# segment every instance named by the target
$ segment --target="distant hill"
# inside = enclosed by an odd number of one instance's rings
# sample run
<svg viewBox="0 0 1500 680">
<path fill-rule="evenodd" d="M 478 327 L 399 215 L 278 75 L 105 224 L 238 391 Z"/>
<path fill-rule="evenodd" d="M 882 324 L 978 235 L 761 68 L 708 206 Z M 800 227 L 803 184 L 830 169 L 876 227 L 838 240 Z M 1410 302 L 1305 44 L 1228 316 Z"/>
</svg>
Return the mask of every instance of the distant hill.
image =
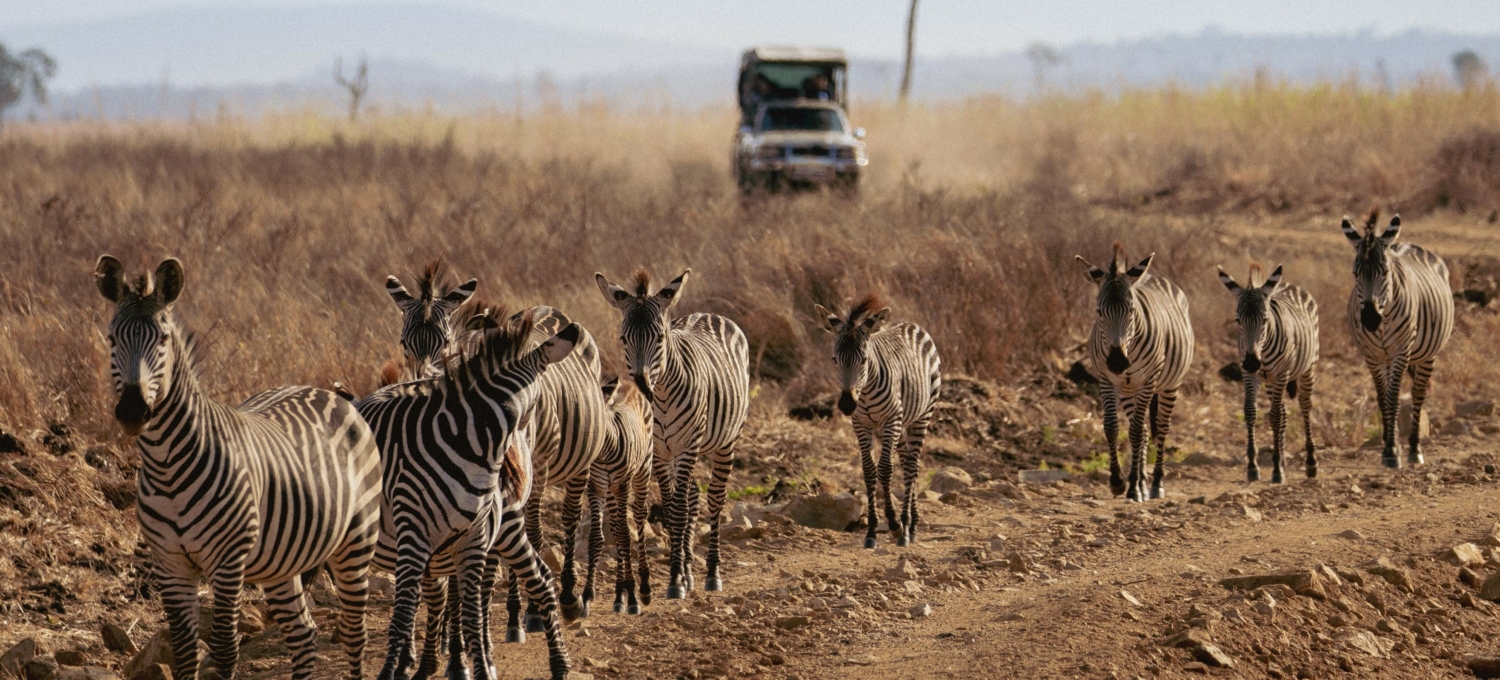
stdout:
<svg viewBox="0 0 1500 680">
<path fill-rule="evenodd" d="M 740 45 L 719 50 L 605 34 L 589 34 L 516 19 L 473 7 L 418 5 L 342 6 L 291 8 L 194 8 L 89 22 L 0 29 L 0 40 L 11 46 L 42 46 L 59 59 L 51 104 L 18 111 L 13 117 L 68 118 L 208 117 L 223 109 L 241 115 L 297 106 L 337 107 L 342 98 L 330 75 L 335 55 L 350 63 L 362 54 L 370 56 L 370 102 L 381 107 L 434 107 L 456 111 L 533 106 L 542 101 L 570 102 L 603 97 L 627 107 L 645 103 L 692 107 L 730 103 Z M 1044 72 L 1046 87 L 1068 91 L 1095 87 L 1106 91 L 1171 83 L 1196 88 L 1251 76 L 1259 70 L 1293 82 L 1358 78 L 1364 85 L 1398 87 L 1421 76 L 1449 78 L 1451 54 L 1468 48 L 1500 67 L 1500 35 L 1470 36 L 1424 31 L 1387 35 L 1239 35 L 1210 28 L 1193 35 L 1170 35 L 1142 40 L 1055 46 L 1062 61 Z M 989 92 L 1024 98 L 1036 91 L 1036 71 L 1022 52 L 918 59 L 913 96 L 922 99 L 951 99 Z M 854 58 L 850 79 L 855 98 L 894 98 L 900 69 L 894 60 Z"/>
</svg>

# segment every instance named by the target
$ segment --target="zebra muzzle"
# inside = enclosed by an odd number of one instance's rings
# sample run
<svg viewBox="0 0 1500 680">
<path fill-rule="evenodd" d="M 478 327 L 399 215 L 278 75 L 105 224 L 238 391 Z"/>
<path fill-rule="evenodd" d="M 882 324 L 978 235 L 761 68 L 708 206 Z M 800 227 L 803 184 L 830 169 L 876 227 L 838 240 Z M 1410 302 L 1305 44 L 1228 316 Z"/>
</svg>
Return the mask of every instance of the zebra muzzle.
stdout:
<svg viewBox="0 0 1500 680">
<path fill-rule="evenodd" d="M 1366 300 L 1361 310 L 1360 318 L 1362 327 L 1368 332 L 1374 332 L 1379 329 L 1382 321 L 1382 315 L 1376 308 L 1372 301 Z"/>
<path fill-rule="evenodd" d="M 1244 372 L 1248 374 L 1258 372 L 1261 368 L 1261 362 L 1257 356 L 1252 354 L 1253 355 L 1246 355 L 1243 360 L 1242 365 Z"/>
<path fill-rule="evenodd" d="M 1131 363 L 1120 346 L 1116 345 L 1111 348 L 1106 358 L 1106 367 L 1112 372 L 1117 374 L 1122 373 L 1130 367 Z"/>
<path fill-rule="evenodd" d="M 856 406 L 856 401 L 851 390 L 843 390 L 840 394 L 837 404 L 839 411 L 847 416 L 852 414 Z"/>
<path fill-rule="evenodd" d="M 653 391 L 649 379 L 643 374 L 636 374 L 632 376 L 634 383 L 645 398 L 649 401 L 653 400 Z"/>
<path fill-rule="evenodd" d="M 146 423 L 150 408 L 146 402 L 140 385 L 128 385 L 122 390 L 120 399 L 115 410 L 115 418 L 121 425 L 125 433 L 129 436 L 137 436 Z"/>
</svg>

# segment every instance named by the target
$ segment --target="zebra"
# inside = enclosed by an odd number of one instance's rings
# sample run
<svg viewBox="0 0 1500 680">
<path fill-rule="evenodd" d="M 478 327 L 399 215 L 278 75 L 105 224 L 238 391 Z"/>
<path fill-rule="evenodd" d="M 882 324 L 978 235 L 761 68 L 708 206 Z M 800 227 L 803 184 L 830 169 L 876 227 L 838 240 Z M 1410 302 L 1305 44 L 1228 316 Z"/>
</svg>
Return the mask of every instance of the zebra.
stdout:
<svg viewBox="0 0 1500 680">
<path fill-rule="evenodd" d="M 594 517 L 606 514 L 601 507 L 608 497 L 607 514 L 617 553 L 617 567 L 614 612 L 634 615 L 641 613 L 641 604 L 650 605 L 649 564 L 640 551 L 639 539 L 644 539 L 649 497 L 649 484 L 653 467 L 651 407 L 642 393 L 631 385 L 614 379 L 601 387 L 610 407 L 612 427 L 607 431 L 606 443 L 591 472 L 590 496 Z M 591 599 L 598 560 L 603 551 L 604 529 L 601 522 L 593 525 L 590 538 L 588 572 L 585 592 Z M 633 563 L 639 563 L 639 601 Z"/>
<path fill-rule="evenodd" d="M 705 583 L 706 591 L 721 591 L 719 526 L 736 444 L 747 414 L 749 398 L 748 343 L 742 330 L 726 317 L 700 312 L 668 322 L 667 312 L 680 298 L 680 291 L 691 272 L 690 268 L 651 295 L 649 271 L 641 269 L 633 275 L 633 292 L 612 283 L 600 273 L 595 274 L 597 286 L 611 305 L 622 312 L 621 335 L 626 365 L 636 386 L 652 404 L 654 457 L 660 466 L 658 481 L 666 509 L 671 555 L 667 598 L 681 600 L 692 587 L 692 537 L 698 514 L 699 488 L 692 474 L 700 455 L 707 455 L 711 465 L 708 505 L 709 532 Z"/>
<path fill-rule="evenodd" d="M 317 656 L 316 628 L 304 601 L 300 574 L 326 563 L 341 603 L 337 635 L 349 659 L 349 678 L 360 678 L 364 645 L 368 568 L 378 532 L 381 485 L 378 454 L 369 427 L 349 403 L 326 390 L 295 386 L 261 392 L 235 408 L 213 401 L 200 386 L 192 339 L 177 322 L 172 307 L 184 289 L 184 266 L 174 257 L 161 262 L 154 273 L 128 283 L 121 261 L 104 254 L 94 267 L 98 291 L 116 306 L 108 331 L 112 384 L 119 398 L 114 414 L 126 435 L 135 437 L 142 456 L 137 478 L 137 517 L 158 578 L 175 660 L 174 677 L 192 679 L 198 674 L 198 582 L 206 575 L 214 596 L 210 652 L 221 678 L 232 680 L 239 652 L 237 622 L 244 585 L 261 584 L 270 614 L 285 635 L 295 680 L 311 678 Z"/>
<path fill-rule="evenodd" d="M 1310 293 L 1296 285 L 1280 285 L 1284 269 L 1280 264 L 1261 282 L 1262 268 L 1258 263 L 1251 263 L 1246 287 L 1242 287 L 1220 267 L 1218 273 L 1220 280 L 1236 299 L 1236 317 L 1239 327 L 1238 352 L 1244 373 L 1244 417 L 1247 434 L 1247 480 L 1253 482 L 1260 478 L 1255 441 L 1256 396 L 1261 381 L 1269 385 L 1271 401 L 1270 422 L 1273 435 L 1273 483 L 1283 483 L 1282 457 L 1285 435 L 1285 416 L 1284 395 L 1298 399 L 1304 425 L 1306 474 L 1309 479 L 1317 477 L 1317 464 L 1311 430 L 1311 401 L 1319 350 L 1319 321 L 1317 303 Z"/>
<path fill-rule="evenodd" d="M 451 317 L 457 308 L 472 297 L 479 285 L 475 277 L 458 286 L 450 288 L 447 284 L 448 273 L 446 265 L 439 259 L 429 263 L 418 277 L 418 296 L 411 295 L 395 275 L 388 276 L 385 285 L 386 291 L 403 314 L 400 341 L 406 361 L 405 374 L 407 378 L 428 377 L 439 372 L 442 358 L 453 351 L 454 333 L 451 323 Z"/>
<path fill-rule="evenodd" d="M 532 452 L 543 377 L 576 359 L 575 349 L 586 339 L 585 330 L 546 308 L 540 316 L 533 309 L 494 325 L 474 340 L 472 352 L 444 363 L 438 375 L 382 388 L 354 404 L 369 423 L 385 460 L 385 501 L 390 510 L 396 552 L 396 595 L 382 680 L 405 680 L 411 664 L 411 636 L 418 596 L 429 568 L 449 564 L 458 581 L 449 591 L 449 622 L 461 620 L 462 636 L 449 634 L 450 645 L 461 639 L 475 676 L 487 680 L 495 675 L 489 652 L 487 611 L 495 573 L 502 559 L 511 570 L 512 592 L 518 580 L 525 580 L 530 599 L 540 610 L 548 643 L 550 668 L 554 679 L 567 676 L 570 663 L 562 639 L 550 574 L 536 554 L 526 533 L 524 507 L 535 491 Z M 453 653 L 449 663 L 449 678 L 464 678 L 461 660 Z M 511 629 L 515 629 L 519 607 L 511 607 Z"/>
<path fill-rule="evenodd" d="M 840 379 L 839 411 L 850 416 L 858 443 L 867 496 L 867 527 L 864 548 L 876 548 L 876 497 L 878 480 L 888 526 L 899 547 L 915 541 L 918 515 L 914 486 L 919 470 L 919 458 L 941 385 L 940 359 L 932 336 L 915 324 L 903 323 L 885 327 L 891 311 L 873 293 L 858 301 L 844 318 L 817 304 L 816 311 L 823 319 L 825 330 L 835 334 L 833 357 Z M 899 519 L 893 506 L 890 486 L 894 454 L 899 448 L 906 490 Z M 880 448 L 878 470 L 873 447 L 878 436 Z"/>
<path fill-rule="evenodd" d="M 1359 233 L 1346 215 L 1340 228 L 1356 250 L 1353 270 L 1354 282 L 1347 309 L 1347 324 L 1374 381 L 1382 418 L 1383 438 L 1382 463 L 1389 468 L 1400 468 L 1396 442 L 1396 423 L 1402 374 L 1410 374 L 1412 382 L 1412 425 L 1409 435 L 1408 463 L 1422 464 L 1419 424 L 1436 357 L 1452 334 L 1455 312 L 1447 266 L 1441 258 L 1412 243 L 1395 243 L 1401 227 L 1399 215 L 1393 216 L 1384 232 L 1377 236 L 1374 230 L 1379 212 L 1371 212 L 1364 234 Z"/>
<path fill-rule="evenodd" d="M 1095 320 L 1087 343 L 1091 372 L 1099 379 L 1105 434 L 1110 449 L 1110 487 L 1115 496 L 1124 493 L 1129 500 L 1140 502 L 1146 500 L 1145 469 L 1147 452 L 1146 419 L 1149 412 L 1157 453 L 1149 498 L 1162 498 L 1165 446 L 1180 386 L 1190 366 L 1195 344 L 1184 292 L 1166 279 L 1148 274 L 1154 253 L 1127 269 L 1122 246 L 1116 242 L 1108 271 L 1099 269 L 1080 256 L 1075 258 L 1084 267 L 1088 279 L 1098 287 Z M 1128 437 L 1131 450 L 1131 468 L 1127 487 L 1118 459 L 1118 412 L 1122 406 L 1129 423 Z"/>
</svg>

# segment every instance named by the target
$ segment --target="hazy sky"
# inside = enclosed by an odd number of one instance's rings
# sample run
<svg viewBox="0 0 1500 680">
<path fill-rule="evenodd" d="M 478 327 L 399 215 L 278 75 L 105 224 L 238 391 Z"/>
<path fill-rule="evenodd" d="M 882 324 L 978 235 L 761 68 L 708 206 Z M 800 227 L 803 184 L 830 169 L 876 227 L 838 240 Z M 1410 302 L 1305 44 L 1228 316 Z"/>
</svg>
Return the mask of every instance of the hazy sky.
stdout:
<svg viewBox="0 0 1500 680">
<path fill-rule="evenodd" d="M 926 55 L 993 53 L 1018 49 L 1035 40 L 1064 44 L 1088 40 L 1105 42 L 1175 33 L 1196 33 L 1210 24 L 1237 33 L 1352 33 L 1368 29 L 1384 35 L 1415 27 L 1474 34 L 1500 33 L 1500 1 L 1480 0 L 1442 2 L 1411 0 L 1171 0 L 1124 2 L 1089 0 L 920 0 L 917 51 Z M 580 31 L 610 33 L 722 49 L 735 49 L 758 43 L 839 44 L 856 56 L 893 58 L 900 52 L 906 0 L 465 0 L 431 3 L 409 0 L 400 4 L 460 4 Z M 0 0 L 0 28 L 77 22 L 164 11 L 179 7 L 276 6 L 354 4 L 343 0 Z"/>
</svg>

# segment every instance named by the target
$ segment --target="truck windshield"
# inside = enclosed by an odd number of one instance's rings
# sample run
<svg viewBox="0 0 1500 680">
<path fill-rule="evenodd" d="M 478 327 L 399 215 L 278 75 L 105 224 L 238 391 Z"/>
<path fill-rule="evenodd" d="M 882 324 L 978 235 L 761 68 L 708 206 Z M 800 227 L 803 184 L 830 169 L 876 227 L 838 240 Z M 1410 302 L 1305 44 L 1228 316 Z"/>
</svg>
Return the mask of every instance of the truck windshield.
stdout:
<svg viewBox="0 0 1500 680">
<path fill-rule="evenodd" d="M 843 132 L 842 124 L 836 110 L 820 108 L 771 107 L 765 110 L 760 120 L 760 128 L 762 132 L 785 130 L 824 131 Z"/>
</svg>

